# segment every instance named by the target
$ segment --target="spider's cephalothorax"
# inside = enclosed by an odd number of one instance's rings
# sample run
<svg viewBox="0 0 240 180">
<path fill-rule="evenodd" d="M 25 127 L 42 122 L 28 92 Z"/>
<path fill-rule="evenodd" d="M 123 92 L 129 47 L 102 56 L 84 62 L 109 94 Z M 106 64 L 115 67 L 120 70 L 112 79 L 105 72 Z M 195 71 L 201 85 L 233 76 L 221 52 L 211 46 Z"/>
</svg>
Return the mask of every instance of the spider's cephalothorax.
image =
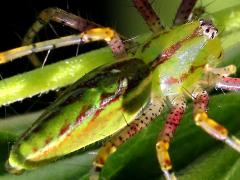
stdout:
<svg viewBox="0 0 240 180">
<path fill-rule="evenodd" d="M 212 22 L 213 21 L 206 21 L 201 19 L 200 22 L 200 24 L 203 30 L 203 33 L 207 36 L 208 36 L 209 39 L 212 39 L 216 37 L 218 32 L 218 31 L 214 26 Z"/>
</svg>

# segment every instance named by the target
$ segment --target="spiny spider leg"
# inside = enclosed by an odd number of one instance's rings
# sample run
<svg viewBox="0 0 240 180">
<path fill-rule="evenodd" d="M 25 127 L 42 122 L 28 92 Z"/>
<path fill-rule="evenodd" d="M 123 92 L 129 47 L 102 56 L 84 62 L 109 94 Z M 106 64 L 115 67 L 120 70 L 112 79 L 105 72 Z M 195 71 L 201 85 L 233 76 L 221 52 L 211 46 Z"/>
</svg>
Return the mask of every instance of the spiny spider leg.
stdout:
<svg viewBox="0 0 240 180">
<path fill-rule="evenodd" d="M 54 21 L 77 30 L 81 32 L 86 31 L 86 30 L 98 27 L 103 27 L 91 21 L 90 21 L 75 15 L 71 13 L 69 13 L 61 9 L 54 7 L 52 8 L 48 8 L 42 11 L 41 12 L 36 20 L 25 35 L 23 39 L 22 45 L 27 45 L 32 44 L 33 41 L 35 37 L 43 27 L 47 25 L 50 21 Z M 41 64 L 36 55 L 32 54 L 28 56 L 28 57 L 34 66 L 40 66 Z"/>
<path fill-rule="evenodd" d="M 48 50 L 52 50 L 52 49 L 71 45 L 78 44 L 83 44 L 95 41 L 100 41 L 102 40 L 106 42 L 110 47 L 115 56 L 119 58 L 125 55 L 125 48 L 123 43 L 118 34 L 113 30 L 109 28 L 94 28 L 81 33 L 82 34 L 68 36 L 57 39 L 46 41 L 41 42 L 26 46 L 24 46 L 7 51 L 0 53 L 0 64 L 8 62 L 8 61 L 34 53 Z"/>
<path fill-rule="evenodd" d="M 172 165 L 169 153 L 169 148 L 171 139 L 173 135 L 181 120 L 186 108 L 186 104 L 184 100 L 184 97 L 180 96 L 178 97 L 170 97 L 171 102 L 173 106 L 168 116 L 164 126 L 159 136 L 158 141 L 156 144 L 156 148 L 158 160 L 160 164 L 161 170 L 162 170 L 164 175 L 167 180 L 172 180 L 176 179 L 174 172 L 169 172 L 172 171 Z"/>
<path fill-rule="evenodd" d="M 158 16 L 157 15 L 149 2 L 149 0 L 132 0 L 134 5 L 139 12 L 142 16 L 152 32 L 156 33 L 164 29 L 163 25 L 162 25 L 160 20 Z"/>
<path fill-rule="evenodd" d="M 199 126 L 206 132 L 213 137 L 219 140 L 224 142 L 231 147 L 237 151 L 240 152 L 240 140 L 238 139 L 234 136 L 228 134 L 228 130 L 224 127 L 218 123 L 214 120 L 209 118 L 207 113 L 208 101 L 209 100 L 208 93 L 205 91 L 198 91 L 200 92 L 196 92 L 196 95 L 194 101 L 194 118 L 195 124 Z"/>
<path fill-rule="evenodd" d="M 138 133 L 138 132 L 146 127 L 163 111 L 165 104 L 164 99 L 159 97 L 152 97 L 150 103 L 146 106 L 142 112 L 139 117 L 138 117 L 132 122 L 116 134 L 104 145 L 102 147 L 99 151 L 93 164 L 93 168 L 91 176 L 90 180 L 91 179 L 97 179 L 98 176 L 108 157 L 117 150 L 118 146 L 119 146 L 125 142 L 131 137 Z"/>
<path fill-rule="evenodd" d="M 197 1 L 198 0 L 182 0 L 182 1 L 178 9 L 173 23 L 175 24 L 173 25 L 179 25 L 187 22 L 188 18 L 192 11 Z"/>
<path fill-rule="evenodd" d="M 218 88 L 223 90 L 234 91 L 239 91 L 240 89 L 240 78 L 236 78 L 228 77 L 230 75 L 235 74 L 237 69 L 235 65 L 230 65 L 220 68 L 218 68 L 206 67 L 206 70 L 216 75 L 218 75 L 214 78 L 213 79 L 215 88 Z"/>
<path fill-rule="evenodd" d="M 216 84 L 216 88 L 219 88 L 224 90 L 235 91 L 239 91 L 240 89 L 240 78 L 224 77 L 220 77 L 222 78 L 219 78 Z"/>
</svg>

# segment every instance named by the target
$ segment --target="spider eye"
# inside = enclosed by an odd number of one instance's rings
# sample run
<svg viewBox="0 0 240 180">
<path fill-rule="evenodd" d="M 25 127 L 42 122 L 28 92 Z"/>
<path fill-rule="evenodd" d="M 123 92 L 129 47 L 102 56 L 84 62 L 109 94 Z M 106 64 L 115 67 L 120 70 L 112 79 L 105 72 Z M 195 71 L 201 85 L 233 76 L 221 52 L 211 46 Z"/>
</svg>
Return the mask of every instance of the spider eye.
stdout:
<svg viewBox="0 0 240 180">
<path fill-rule="evenodd" d="M 218 31 L 216 27 L 213 25 L 212 21 L 208 21 L 206 20 L 200 19 L 199 22 L 203 32 L 203 35 L 207 36 L 209 39 L 213 39 L 218 35 Z"/>
</svg>

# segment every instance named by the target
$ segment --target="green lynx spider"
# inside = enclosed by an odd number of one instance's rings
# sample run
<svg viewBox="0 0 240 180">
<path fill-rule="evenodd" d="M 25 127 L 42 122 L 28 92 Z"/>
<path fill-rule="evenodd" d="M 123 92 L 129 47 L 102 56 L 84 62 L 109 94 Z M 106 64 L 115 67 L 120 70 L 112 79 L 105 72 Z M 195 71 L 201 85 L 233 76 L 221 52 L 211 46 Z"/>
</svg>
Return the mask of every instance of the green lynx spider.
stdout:
<svg viewBox="0 0 240 180">
<path fill-rule="evenodd" d="M 166 179 L 176 179 L 168 152 L 171 139 L 179 123 L 186 108 L 185 98 L 190 97 L 194 103 L 193 118 L 196 124 L 212 136 L 224 142 L 240 153 L 240 143 L 234 136 L 228 135 L 228 131 L 222 126 L 208 117 L 207 111 L 208 99 L 208 93 L 203 89 L 206 85 L 210 85 L 227 90 L 239 90 L 240 84 L 240 79 L 227 77 L 236 71 L 235 67 L 231 65 L 223 68 L 215 68 L 222 56 L 221 44 L 217 36 L 218 31 L 210 21 L 202 20 L 191 22 L 177 27 L 170 31 L 165 31 L 158 17 L 147 0 L 133 0 L 134 4 L 145 20 L 154 35 L 139 47 L 132 58 L 126 58 L 127 50 L 119 35 L 112 29 L 103 27 L 56 8 L 50 8 L 43 11 L 24 39 L 25 46 L 1 53 L 0 62 L 4 63 L 9 60 L 41 51 L 79 43 L 86 43 L 94 41 L 104 40 L 110 47 L 117 60 L 116 63 L 102 66 L 88 73 L 67 89 L 63 95 L 58 98 L 20 138 L 12 148 L 7 164 L 7 169 L 11 172 L 16 174 L 28 169 L 32 169 L 105 138 L 93 132 L 102 130 L 106 137 L 115 134 L 100 150 L 93 164 L 92 179 L 96 179 L 108 156 L 118 149 L 116 148 L 149 124 L 161 113 L 168 102 L 172 105 L 170 112 L 156 144 L 156 150 L 159 163 Z M 56 40 L 29 45 L 38 31 L 51 20 L 59 22 L 84 32 L 79 35 L 64 37 Z M 183 0 L 178 10 L 175 20 L 175 24 L 184 24 L 197 0 Z M 157 48 L 154 54 L 152 48 Z M 37 57 L 30 57 L 32 60 Z M 209 75 L 212 80 L 209 82 Z M 124 124 L 118 122 L 128 122 Z"/>
</svg>

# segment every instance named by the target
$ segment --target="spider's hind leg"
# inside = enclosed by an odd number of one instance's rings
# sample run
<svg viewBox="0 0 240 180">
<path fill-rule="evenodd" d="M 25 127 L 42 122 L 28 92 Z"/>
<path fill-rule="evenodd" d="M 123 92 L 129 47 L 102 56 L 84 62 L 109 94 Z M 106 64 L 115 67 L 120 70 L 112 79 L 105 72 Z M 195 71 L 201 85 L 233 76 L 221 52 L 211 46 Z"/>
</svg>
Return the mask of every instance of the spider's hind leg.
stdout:
<svg viewBox="0 0 240 180">
<path fill-rule="evenodd" d="M 154 97 L 148 105 L 144 108 L 139 117 L 138 117 L 132 122 L 131 123 L 116 134 L 107 142 L 100 149 L 93 164 L 93 168 L 90 177 L 91 180 L 96 179 L 98 179 L 99 174 L 101 170 L 109 156 L 117 150 L 117 148 L 131 137 L 138 133 L 138 132 L 146 127 L 161 113 L 165 105 L 164 99 L 163 99 L 159 97 Z"/>
<path fill-rule="evenodd" d="M 178 97 L 174 97 L 170 99 L 173 106 L 169 114 L 162 130 L 159 136 L 158 141 L 156 144 L 156 150 L 159 163 L 164 175 L 167 180 L 175 180 L 176 178 L 174 172 L 170 172 L 172 171 L 172 165 L 169 153 L 169 148 L 171 139 L 181 120 L 186 108 L 186 104 L 184 100 L 184 97 L 180 96 Z"/>
</svg>

